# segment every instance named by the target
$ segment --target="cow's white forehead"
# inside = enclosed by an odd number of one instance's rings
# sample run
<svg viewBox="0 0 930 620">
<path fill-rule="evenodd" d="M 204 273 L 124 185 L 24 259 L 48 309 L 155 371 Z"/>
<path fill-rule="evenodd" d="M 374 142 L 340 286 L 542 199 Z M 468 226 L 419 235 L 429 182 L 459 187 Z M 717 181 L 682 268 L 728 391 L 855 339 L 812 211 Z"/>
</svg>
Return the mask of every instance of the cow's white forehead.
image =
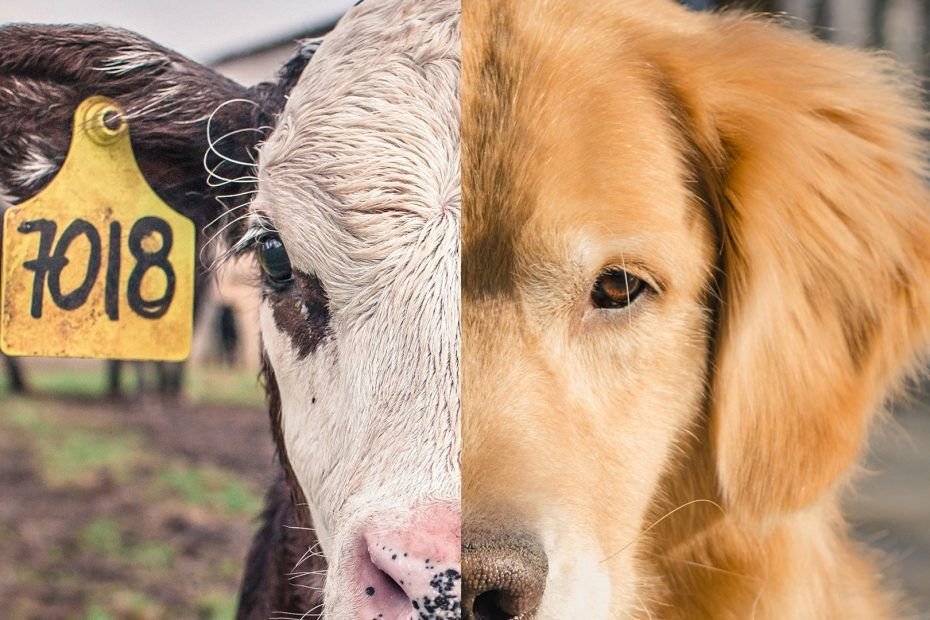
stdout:
<svg viewBox="0 0 930 620">
<path fill-rule="evenodd" d="M 378 277 L 376 263 L 395 262 L 400 254 L 413 261 L 456 253 L 436 246 L 436 240 L 449 238 L 439 229 L 457 230 L 460 209 L 459 54 L 459 3 L 455 0 L 368 0 L 350 11 L 323 43 L 292 92 L 272 136 L 261 152 L 259 193 L 255 203 L 279 229 L 295 266 L 317 273 L 338 305 L 340 294 L 351 295 L 368 280 Z"/>
</svg>

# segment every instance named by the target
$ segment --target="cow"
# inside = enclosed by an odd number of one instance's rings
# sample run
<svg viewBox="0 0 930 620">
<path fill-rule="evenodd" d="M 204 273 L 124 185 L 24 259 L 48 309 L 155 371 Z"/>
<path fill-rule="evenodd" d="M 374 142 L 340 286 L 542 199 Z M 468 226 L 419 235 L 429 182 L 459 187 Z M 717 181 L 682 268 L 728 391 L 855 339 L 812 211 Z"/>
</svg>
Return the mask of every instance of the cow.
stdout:
<svg viewBox="0 0 930 620">
<path fill-rule="evenodd" d="M 72 113 L 85 97 L 104 94 L 120 104 L 129 123 L 134 151 L 143 174 L 165 202 L 193 219 L 204 243 L 213 236 L 229 240 L 223 255 L 254 254 L 263 274 L 260 317 L 263 346 L 263 378 L 280 468 L 249 558 L 241 595 L 239 618 L 418 618 L 439 620 L 460 617 L 460 557 L 459 240 L 460 236 L 459 3 L 454 0 L 367 0 L 354 6 L 322 41 L 306 41 L 273 81 L 246 88 L 132 32 L 100 26 L 9 25 L 0 30 L 0 193 L 12 204 L 36 194 L 55 175 L 68 149 Z"/>
</svg>

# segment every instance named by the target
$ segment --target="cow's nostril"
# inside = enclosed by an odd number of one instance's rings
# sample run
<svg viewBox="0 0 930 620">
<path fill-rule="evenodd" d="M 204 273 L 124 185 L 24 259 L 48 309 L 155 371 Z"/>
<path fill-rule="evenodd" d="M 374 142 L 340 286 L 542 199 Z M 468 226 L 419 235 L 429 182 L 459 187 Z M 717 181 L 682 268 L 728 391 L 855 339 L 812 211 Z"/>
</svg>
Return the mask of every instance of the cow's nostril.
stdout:
<svg viewBox="0 0 930 620">
<path fill-rule="evenodd" d="M 465 529 L 462 560 L 463 616 L 466 620 L 526 620 L 532 617 L 537 611 L 543 596 L 548 572 L 548 561 L 541 544 L 532 535 L 508 533 L 483 529 L 477 531 Z"/>
<path fill-rule="evenodd" d="M 358 615 L 359 620 L 407 620 L 413 618 L 428 618 L 432 620 L 450 620 L 460 618 L 460 575 L 461 531 L 459 512 L 456 505 L 440 503 L 401 517 L 389 515 L 384 518 L 386 525 L 370 524 L 363 532 L 357 552 L 358 563 L 357 582 L 364 593 Z"/>
<path fill-rule="evenodd" d="M 407 596 L 402 586 L 390 575 L 373 564 L 374 572 L 377 578 L 371 582 L 380 584 L 377 588 L 373 585 L 370 585 L 365 588 L 365 594 L 369 597 L 373 597 L 377 595 L 382 598 L 387 597 L 393 599 L 406 600 Z"/>
</svg>

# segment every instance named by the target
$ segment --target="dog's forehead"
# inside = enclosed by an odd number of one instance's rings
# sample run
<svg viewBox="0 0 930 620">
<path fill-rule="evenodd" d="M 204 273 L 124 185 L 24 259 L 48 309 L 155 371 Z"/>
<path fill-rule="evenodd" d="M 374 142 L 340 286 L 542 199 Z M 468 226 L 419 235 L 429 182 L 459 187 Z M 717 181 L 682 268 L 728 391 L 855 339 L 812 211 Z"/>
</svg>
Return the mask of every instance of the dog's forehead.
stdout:
<svg viewBox="0 0 930 620">
<path fill-rule="evenodd" d="M 463 75 L 463 192 L 466 208 L 462 229 L 463 296 L 480 298 L 512 295 L 521 267 L 542 261 L 563 262 L 571 248 L 558 246 L 575 230 L 579 241 L 590 235 L 623 238 L 656 231 L 660 234 L 676 229 L 681 219 L 684 187 L 678 138 L 662 92 L 663 77 L 630 45 L 624 43 L 624 27 L 606 29 L 617 37 L 598 36 L 584 46 L 551 42 L 555 33 L 571 25 L 573 17 L 559 7 L 536 19 L 526 19 L 525 6 L 504 2 L 495 11 L 466 11 Z"/>
<path fill-rule="evenodd" d="M 512 154 L 527 155 L 529 134 L 519 123 L 517 92 L 521 73 L 527 68 L 521 63 L 533 53 L 529 48 L 518 52 L 509 45 L 517 39 L 518 24 L 512 3 L 502 1 L 493 11 L 477 2 L 464 7 L 462 132 L 463 140 L 463 197 L 466 209 L 462 224 L 462 297 L 506 295 L 513 287 L 515 240 L 530 214 L 533 181 L 517 174 L 524 167 Z"/>
</svg>

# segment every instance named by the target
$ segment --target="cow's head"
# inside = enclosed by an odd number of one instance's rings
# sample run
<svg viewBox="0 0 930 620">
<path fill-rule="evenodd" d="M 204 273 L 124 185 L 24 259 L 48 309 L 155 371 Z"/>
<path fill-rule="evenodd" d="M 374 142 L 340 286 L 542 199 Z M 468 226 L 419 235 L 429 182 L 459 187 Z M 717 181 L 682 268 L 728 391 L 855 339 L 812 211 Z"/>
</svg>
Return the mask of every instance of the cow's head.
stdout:
<svg viewBox="0 0 930 620">
<path fill-rule="evenodd" d="M 255 254 L 262 272 L 261 328 L 273 428 L 282 461 L 308 526 L 312 523 L 329 566 L 324 606 L 328 618 L 450 618 L 459 616 L 459 225 L 459 4 L 453 0 L 368 1 L 353 8 L 319 47 L 308 46 L 284 69 L 280 81 L 246 89 L 132 33 L 104 28 L 12 26 L 0 30 L 0 111 L 0 191 L 13 203 L 32 195 L 51 179 L 67 152 L 72 114 L 80 100 L 95 93 L 112 97 L 126 109 L 139 166 L 165 201 L 196 220 L 201 230 L 220 215 L 234 251 Z M 217 196 L 240 193 L 222 208 Z"/>
</svg>

